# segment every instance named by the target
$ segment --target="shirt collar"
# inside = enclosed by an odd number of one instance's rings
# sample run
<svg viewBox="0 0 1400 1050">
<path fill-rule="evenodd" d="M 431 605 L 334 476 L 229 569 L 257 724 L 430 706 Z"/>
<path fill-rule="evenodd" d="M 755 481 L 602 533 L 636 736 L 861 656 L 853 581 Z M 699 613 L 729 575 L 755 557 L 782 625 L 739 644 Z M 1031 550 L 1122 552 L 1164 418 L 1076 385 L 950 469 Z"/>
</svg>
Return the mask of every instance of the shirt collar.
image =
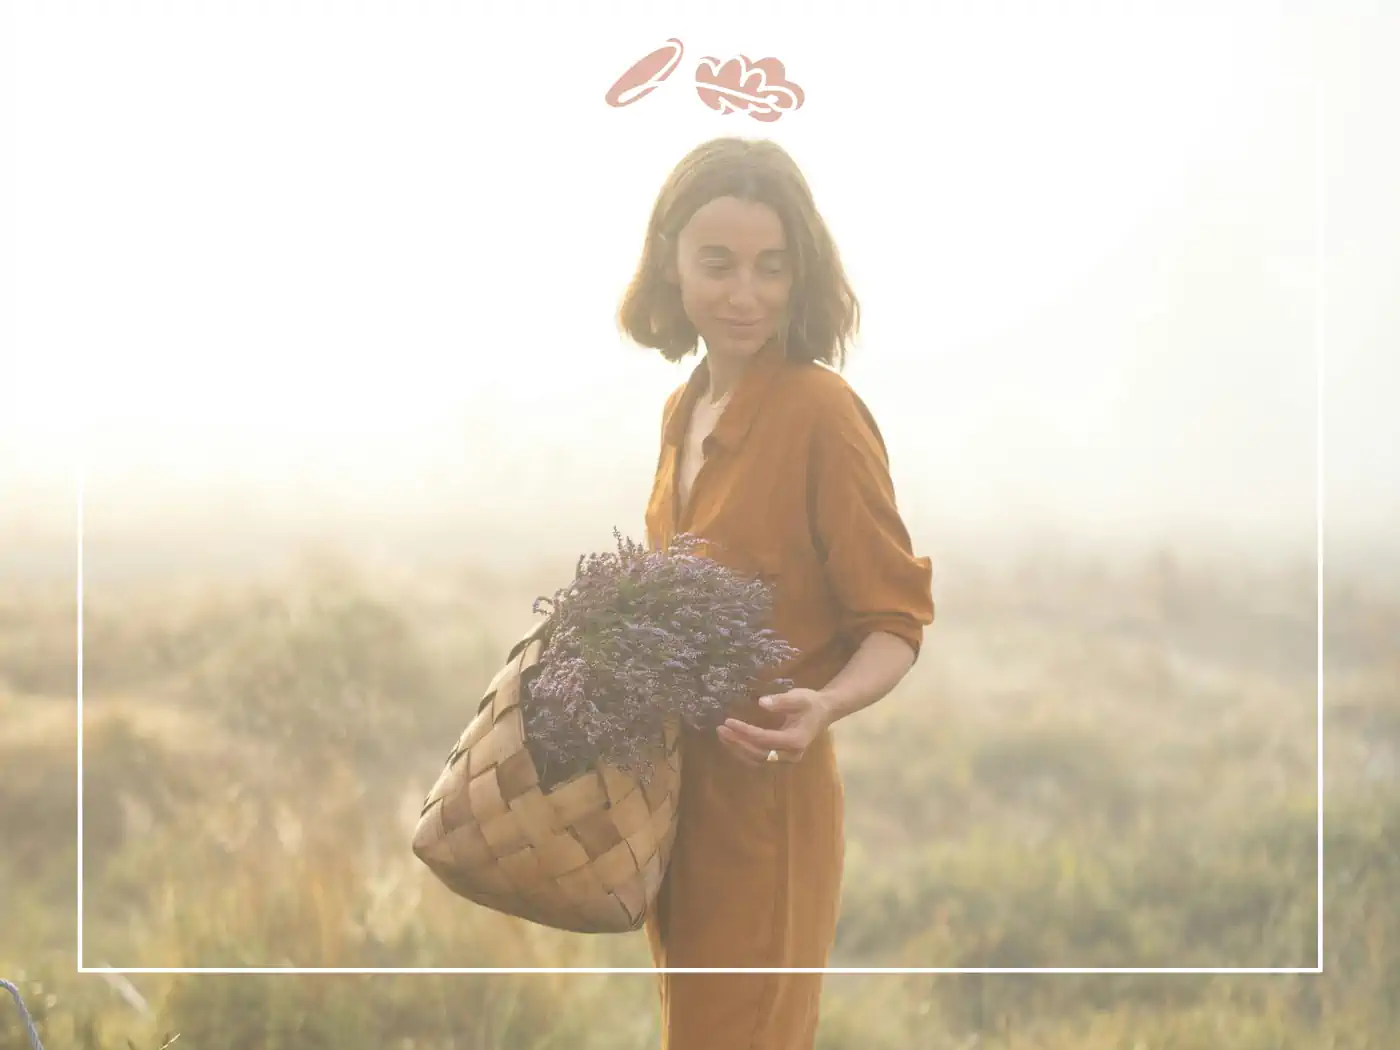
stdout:
<svg viewBox="0 0 1400 1050">
<path fill-rule="evenodd" d="M 730 399 L 711 435 L 718 445 L 731 450 L 742 442 L 759 412 L 769 390 L 786 361 L 785 341 L 779 337 L 771 340 L 760 349 L 741 374 Z M 668 445 L 679 445 L 695 404 L 708 387 L 709 363 L 707 355 L 692 372 L 675 410 L 667 424 L 665 440 Z"/>
</svg>

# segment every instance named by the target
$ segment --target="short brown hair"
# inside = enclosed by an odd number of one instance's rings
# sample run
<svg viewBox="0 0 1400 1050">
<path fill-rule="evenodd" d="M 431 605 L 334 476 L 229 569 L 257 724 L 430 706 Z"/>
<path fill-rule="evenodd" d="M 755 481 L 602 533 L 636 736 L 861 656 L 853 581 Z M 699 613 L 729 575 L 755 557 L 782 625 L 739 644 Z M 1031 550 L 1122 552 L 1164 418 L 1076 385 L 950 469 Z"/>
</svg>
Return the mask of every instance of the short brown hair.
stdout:
<svg viewBox="0 0 1400 1050">
<path fill-rule="evenodd" d="M 823 362 L 839 369 L 844 363 L 847 347 L 859 324 L 859 305 L 843 269 L 836 246 L 798 166 L 782 147 L 771 141 L 724 137 L 705 142 L 688 153 L 672 171 L 653 206 L 640 263 L 625 293 L 617 316 L 620 329 L 635 343 L 660 350 L 669 361 L 678 361 L 698 349 L 699 335 L 684 313 L 678 289 L 665 278 L 681 231 L 700 208 L 714 199 L 729 196 L 770 205 L 781 219 L 794 263 L 787 348 L 789 359 Z"/>
</svg>

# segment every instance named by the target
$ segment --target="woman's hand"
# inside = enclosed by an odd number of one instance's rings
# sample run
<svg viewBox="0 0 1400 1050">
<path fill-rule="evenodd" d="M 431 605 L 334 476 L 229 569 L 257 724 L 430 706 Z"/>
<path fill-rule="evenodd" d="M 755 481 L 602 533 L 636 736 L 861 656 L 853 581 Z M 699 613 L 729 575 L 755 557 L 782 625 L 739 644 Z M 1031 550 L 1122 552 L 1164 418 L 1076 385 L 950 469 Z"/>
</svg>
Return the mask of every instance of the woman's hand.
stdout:
<svg viewBox="0 0 1400 1050">
<path fill-rule="evenodd" d="M 794 688 L 784 693 L 760 698 L 760 703 L 765 709 L 785 716 L 781 728 L 765 729 L 730 718 L 718 728 L 717 733 L 721 741 L 741 760 L 757 765 L 767 764 L 770 751 L 777 751 L 775 762 L 797 762 L 832 720 L 830 707 L 822 691 L 804 688 Z"/>
</svg>

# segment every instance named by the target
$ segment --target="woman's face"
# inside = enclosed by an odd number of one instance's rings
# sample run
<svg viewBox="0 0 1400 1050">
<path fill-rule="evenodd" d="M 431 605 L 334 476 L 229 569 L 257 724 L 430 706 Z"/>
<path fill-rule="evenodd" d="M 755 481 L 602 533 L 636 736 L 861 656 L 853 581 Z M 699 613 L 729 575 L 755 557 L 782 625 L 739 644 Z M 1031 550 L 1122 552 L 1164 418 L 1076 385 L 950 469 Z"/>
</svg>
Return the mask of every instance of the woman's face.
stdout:
<svg viewBox="0 0 1400 1050">
<path fill-rule="evenodd" d="M 771 206 L 730 196 L 714 199 L 698 209 L 680 233 L 673 279 L 678 283 L 685 313 L 704 341 L 709 354 L 738 357 L 751 356 L 787 324 L 787 311 L 793 282 L 792 265 L 781 218 Z"/>
</svg>

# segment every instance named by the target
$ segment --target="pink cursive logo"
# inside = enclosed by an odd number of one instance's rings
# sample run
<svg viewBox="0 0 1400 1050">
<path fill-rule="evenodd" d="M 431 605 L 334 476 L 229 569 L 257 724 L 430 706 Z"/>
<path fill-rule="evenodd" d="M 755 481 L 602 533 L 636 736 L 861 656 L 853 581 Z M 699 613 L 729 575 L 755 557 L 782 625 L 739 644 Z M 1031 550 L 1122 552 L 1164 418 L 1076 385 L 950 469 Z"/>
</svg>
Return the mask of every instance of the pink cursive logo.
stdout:
<svg viewBox="0 0 1400 1050">
<path fill-rule="evenodd" d="M 619 108 L 632 104 L 653 91 L 670 76 L 679 63 L 684 51 L 682 41 L 672 37 L 661 47 L 638 60 L 614 83 L 605 96 L 608 105 Z"/>
<path fill-rule="evenodd" d="M 724 115 L 742 111 L 757 120 L 768 122 L 779 120 L 784 113 L 800 108 L 805 98 L 800 86 L 787 80 L 782 62 L 775 58 L 765 58 L 753 61 L 742 55 L 722 62 L 714 57 L 701 58 L 696 73 L 696 91 L 706 105 Z"/>
<path fill-rule="evenodd" d="M 762 122 L 772 122 L 801 107 L 806 99 L 802 87 L 787 78 L 783 63 L 774 57 L 753 60 L 740 55 L 724 60 L 710 56 L 700 59 L 695 72 L 695 87 L 700 100 L 709 108 L 722 115 L 740 112 Z M 677 38 L 670 38 L 665 44 L 641 58 L 617 79 L 604 97 L 610 107 L 622 108 L 635 103 L 657 89 L 676 69 L 684 52 L 684 44 Z"/>
</svg>

